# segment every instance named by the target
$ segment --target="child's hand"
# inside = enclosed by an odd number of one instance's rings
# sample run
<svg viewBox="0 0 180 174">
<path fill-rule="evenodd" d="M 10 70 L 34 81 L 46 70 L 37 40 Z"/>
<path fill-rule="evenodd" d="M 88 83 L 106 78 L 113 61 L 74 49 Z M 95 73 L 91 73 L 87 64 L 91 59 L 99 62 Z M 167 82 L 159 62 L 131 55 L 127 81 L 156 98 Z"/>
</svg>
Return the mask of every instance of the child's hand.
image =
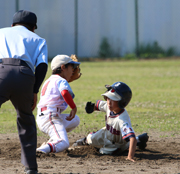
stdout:
<svg viewBox="0 0 180 174">
<path fill-rule="evenodd" d="M 126 160 L 131 160 L 129 161 L 135 162 L 135 160 L 129 157 L 127 157 Z"/>
<path fill-rule="evenodd" d="M 126 160 L 131 160 L 129 161 L 135 162 L 133 158 L 135 154 L 136 147 L 137 143 L 137 141 L 135 137 L 131 137 L 130 140 L 129 146 L 129 150 L 128 157 L 127 156 Z"/>
<path fill-rule="evenodd" d="M 77 110 L 76 106 L 75 108 L 71 110 L 70 114 L 67 118 L 66 116 L 66 120 L 70 121 L 75 117 Z"/>
</svg>

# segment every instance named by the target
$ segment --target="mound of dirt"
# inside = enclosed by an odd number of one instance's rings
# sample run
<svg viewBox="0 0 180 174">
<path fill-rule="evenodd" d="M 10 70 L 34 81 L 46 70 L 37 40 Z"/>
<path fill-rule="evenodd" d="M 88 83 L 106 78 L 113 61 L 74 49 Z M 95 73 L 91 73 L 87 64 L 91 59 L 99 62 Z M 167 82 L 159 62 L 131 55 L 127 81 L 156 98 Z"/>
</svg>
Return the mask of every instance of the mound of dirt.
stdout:
<svg viewBox="0 0 180 174">
<path fill-rule="evenodd" d="M 126 159 L 128 152 L 124 152 L 123 154 L 119 155 L 116 154 L 112 155 L 104 155 L 100 154 L 98 149 L 90 146 L 84 146 L 80 148 L 76 148 L 73 150 L 67 150 L 59 153 L 53 154 L 54 153 L 47 154 L 37 153 L 37 158 L 39 169 L 38 169 L 40 174 L 49 174 L 72 173 L 126 173 L 130 174 L 133 173 L 143 173 L 141 174 L 150 173 L 171 173 L 175 174 L 180 173 L 180 137 L 166 138 L 158 138 L 149 134 L 150 138 L 147 144 L 147 148 L 143 151 L 137 149 L 135 156 L 135 162 L 126 161 Z M 24 167 L 21 163 L 21 152 L 19 139 L 17 134 L 0 134 L 0 173 L 16 174 L 20 174 L 24 172 Z M 76 140 L 84 136 L 81 135 L 74 134 L 70 134 L 69 139 L 71 144 Z M 38 137 L 38 147 L 43 142 L 48 140 L 48 137 Z"/>
</svg>

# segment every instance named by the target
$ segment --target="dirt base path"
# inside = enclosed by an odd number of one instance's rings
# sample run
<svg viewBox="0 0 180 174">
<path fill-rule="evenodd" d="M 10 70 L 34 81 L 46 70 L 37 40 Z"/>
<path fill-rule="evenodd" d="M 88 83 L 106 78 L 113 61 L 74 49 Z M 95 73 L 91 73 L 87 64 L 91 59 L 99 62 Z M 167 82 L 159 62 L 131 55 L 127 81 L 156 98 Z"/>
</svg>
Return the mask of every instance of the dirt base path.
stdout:
<svg viewBox="0 0 180 174">
<path fill-rule="evenodd" d="M 180 137 L 166 138 L 158 138 L 150 136 L 146 150 L 144 151 L 137 150 L 135 156 L 135 162 L 126 161 L 127 151 L 120 156 L 116 155 L 101 155 L 97 149 L 89 146 L 85 146 L 79 149 L 73 150 L 68 150 L 55 154 L 41 154 L 37 153 L 37 158 L 39 169 L 39 174 L 49 174 L 72 173 L 112 173 L 110 174 L 118 173 L 129 174 L 133 173 L 142 174 L 148 173 L 149 174 L 153 173 L 154 174 L 158 173 L 165 174 L 176 174 L 180 173 Z M 21 163 L 21 152 L 19 140 L 17 134 L 0 134 L 0 174 L 19 174 L 23 173 L 24 169 L 23 165 Z M 71 144 L 76 140 L 83 137 L 77 134 L 70 134 L 69 139 Z M 38 137 L 38 146 L 43 142 L 48 140 L 47 137 Z"/>
</svg>

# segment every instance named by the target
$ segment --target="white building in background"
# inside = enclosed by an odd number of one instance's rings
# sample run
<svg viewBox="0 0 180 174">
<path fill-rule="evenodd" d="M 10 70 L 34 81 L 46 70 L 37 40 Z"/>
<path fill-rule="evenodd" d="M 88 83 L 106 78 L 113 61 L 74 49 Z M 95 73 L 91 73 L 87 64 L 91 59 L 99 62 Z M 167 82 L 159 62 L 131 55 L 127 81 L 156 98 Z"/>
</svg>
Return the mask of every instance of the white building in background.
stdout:
<svg viewBox="0 0 180 174">
<path fill-rule="evenodd" d="M 167 49 L 170 47 L 174 47 L 179 55 L 180 41 L 180 22 L 179 18 L 180 14 L 180 0 L 0 0 L 0 28 L 9 27 L 12 22 L 12 17 L 16 10 L 17 9 L 24 9 L 32 11 L 36 13 L 38 18 L 38 28 L 35 32 L 47 40 L 50 59 L 51 58 L 58 54 L 66 54 L 70 55 L 76 53 L 80 57 L 98 57 L 99 47 L 103 38 L 107 38 L 114 52 L 119 56 L 134 52 L 137 44 L 137 38 L 139 44 L 144 43 L 152 43 L 156 40 L 162 48 Z M 135 8 L 136 1 L 138 5 L 138 9 Z M 138 20 L 136 17 L 136 11 L 138 14 Z M 136 26 L 138 23 L 138 33 Z"/>
</svg>

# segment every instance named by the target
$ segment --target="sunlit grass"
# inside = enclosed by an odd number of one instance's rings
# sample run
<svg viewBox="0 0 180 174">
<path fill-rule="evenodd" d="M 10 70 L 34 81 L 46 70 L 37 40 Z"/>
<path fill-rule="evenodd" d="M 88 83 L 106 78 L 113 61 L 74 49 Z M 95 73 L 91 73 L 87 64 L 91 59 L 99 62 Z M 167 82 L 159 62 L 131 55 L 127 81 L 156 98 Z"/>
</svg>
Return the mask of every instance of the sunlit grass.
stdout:
<svg viewBox="0 0 180 174">
<path fill-rule="evenodd" d="M 105 118 L 104 120 L 105 113 L 99 112 L 95 112 L 92 114 L 87 114 L 84 109 L 87 101 L 96 102 L 97 99 L 102 99 L 104 98 L 100 95 L 106 91 L 105 84 L 112 84 L 117 81 L 122 81 L 128 84 L 132 90 L 133 94 L 132 100 L 126 108 L 131 118 L 131 121 L 135 132 L 146 132 L 153 130 L 167 132 L 177 132 L 180 128 L 180 120 L 179 122 L 180 109 L 180 60 L 152 60 L 148 61 L 122 61 L 102 62 L 82 62 L 80 66 L 81 67 L 82 77 L 78 80 L 71 83 L 70 84 L 75 94 L 75 98 L 74 100 L 78 108 L 77 114 L 81 120 L 80 124 L 73 132 L 86 134 L 89 132 L 96 131 L 105 126 Z M 16 132 L 16 113 L 10 102 L 4 104 L 0 110 L 0 133 Z M 51 74 L 50 65 L 46 78 L 47 79 Z M 64 112 L 66 113 L 71 112 L 69 108 Z M 42 135 L 40 131 L 38 131 L 38 135 Z M 36 108 L 34 114 L 36 117 Z"/>
</svg>

